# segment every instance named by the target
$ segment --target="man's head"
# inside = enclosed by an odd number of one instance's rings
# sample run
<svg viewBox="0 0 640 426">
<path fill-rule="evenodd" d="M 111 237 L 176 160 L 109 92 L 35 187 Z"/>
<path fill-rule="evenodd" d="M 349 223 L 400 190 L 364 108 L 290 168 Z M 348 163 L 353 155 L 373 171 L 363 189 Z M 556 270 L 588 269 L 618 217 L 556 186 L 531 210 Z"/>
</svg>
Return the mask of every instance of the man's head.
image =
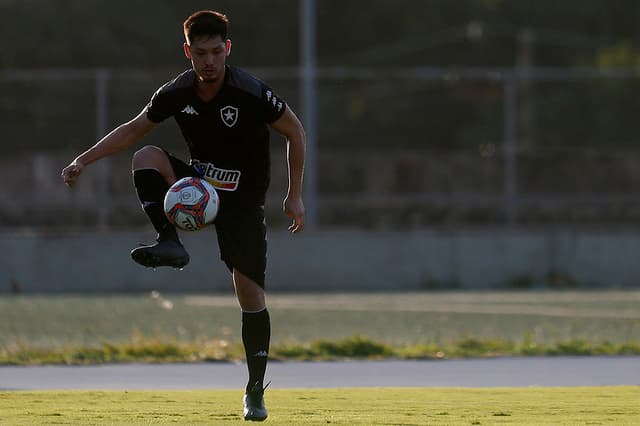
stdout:
<svg viewBox="0 0 640 426">
<path fill-rule="evenodd" d="M 188 17 L 183 24 L 184 35 L 187 44 L 191 45 L 193 41 L 199 37 L 210 38 L 218 36 L 223 40 L 227 40 L 227 34 L 229 21 L 225 15 L 218 12 L 207 10 L 202 10 L 195 13 Z"/>
<path fill-rule="evenodd" d="M 196 12 L 187 18 L 183 25 L 185 39 L 184 48 L 185 54 L 191 61 L 194 69 L 200 81 L 206 83 L 213 83 L 219 80 L 224 74 L 224 69 L 226 58 L 230 53 L 231 47 L 231 41 L 227 38 L 228 24 L 228 17 L 218 12 L 205 10 Z"/>
</svg>

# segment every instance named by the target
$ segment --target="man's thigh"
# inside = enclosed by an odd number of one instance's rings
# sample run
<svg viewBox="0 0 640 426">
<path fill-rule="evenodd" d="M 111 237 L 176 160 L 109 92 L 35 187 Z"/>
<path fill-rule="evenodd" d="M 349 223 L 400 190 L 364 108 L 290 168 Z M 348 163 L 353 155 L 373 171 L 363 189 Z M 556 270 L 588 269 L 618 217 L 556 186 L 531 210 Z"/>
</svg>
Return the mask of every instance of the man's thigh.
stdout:
<svg viewBox="0 0 640 426">
<path fill-rule="evenodd" d="M 259 285 L 264 288 L 265 279 L 267 248 L 266 233 L 266 225 L 264 219 L 264 206 L 232 206 L 222 203 L 218 216 L 215 221 L 216 230 L 222 259 L 230 270 L 236 269 Z"/>
<path fill-rule="evenodd" d="M 186 177 L 200 177 L 200 174 L 190 165 L 166 151 L 165 152 L 174 171 L 177 180 Z"/>
</svg>

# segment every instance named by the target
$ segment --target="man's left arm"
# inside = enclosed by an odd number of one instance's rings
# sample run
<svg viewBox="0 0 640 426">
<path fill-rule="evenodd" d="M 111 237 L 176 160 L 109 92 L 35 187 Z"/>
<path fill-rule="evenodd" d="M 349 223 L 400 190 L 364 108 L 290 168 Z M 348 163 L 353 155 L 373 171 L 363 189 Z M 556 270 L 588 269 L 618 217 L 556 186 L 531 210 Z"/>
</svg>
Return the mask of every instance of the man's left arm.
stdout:
<svg viewBox="0 0 640 426">
<path fill-rule="evenodd" d="M 302 231 L 304 227 L 304 220 L 305 212 L 302 197 L 302 189 L 305 159 L 306 139 L 306 135 L 303 127 L 300 121 L 294 113 L 287 107 L 282 116 L 274 122 L 270 124 L 277 132 L 284 136 L 287 142 L 287 153 L 288 175 L 289 182 L 288 191 L 283 203 L 283 209 L 286 215 L 294 220 L 289 229 L 293 234 Z"/>
</svg>

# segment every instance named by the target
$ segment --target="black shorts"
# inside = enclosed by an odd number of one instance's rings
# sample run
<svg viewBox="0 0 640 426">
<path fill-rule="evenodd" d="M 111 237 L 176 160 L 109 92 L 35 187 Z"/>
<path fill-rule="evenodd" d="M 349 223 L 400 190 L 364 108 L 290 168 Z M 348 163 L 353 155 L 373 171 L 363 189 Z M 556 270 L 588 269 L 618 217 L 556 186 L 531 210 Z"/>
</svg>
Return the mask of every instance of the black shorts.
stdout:
<svg viewBox="0 0 640 426">
<path fill-rule="evenodd" d="M 214 223 L 216 230 L 221 257 L 231 272 L 236 269 L 263 288 L 265 283 L 266 259 L 267 248 L 266 233 L 266 226 L 264 214 L 264 206 L 230 200 L 220 193 L 220 207 Z M 190 176 L 201 177 L 194 167 L 189 165 L 165 151 L 169 159 L 177 179 Z"/>
</svg>

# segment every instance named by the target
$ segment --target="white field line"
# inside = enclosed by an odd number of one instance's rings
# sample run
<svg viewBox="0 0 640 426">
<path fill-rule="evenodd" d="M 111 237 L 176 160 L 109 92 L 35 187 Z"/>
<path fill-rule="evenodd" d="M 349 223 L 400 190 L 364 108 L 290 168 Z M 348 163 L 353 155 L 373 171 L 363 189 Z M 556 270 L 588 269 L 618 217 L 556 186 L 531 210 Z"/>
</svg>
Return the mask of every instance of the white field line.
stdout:
<svg viewBox="0 0 640 426">
<path fill-rule="evenodd" d="M 411 298 L 406 295 L 399 296 L 379 295 L 351 295 L 307 295 L 303 296 L 281 295 L 275 295 L 269 298 L 268 305 L 276 309 L 356 311 L 377 311 L 476 314 L 531 315 L 539 316 L 585 318 L 640 319 L 640 302 L 637 308 L 628 308 L 618 309 L 611 307 L 560 306 L 549 304 L 541 304 L 539 300 L 529 297 L 528 303 L 517 303 L 494 299 L 492 304 L 482 301 L 472 302 L 468 294 L 463 301 L 442 300 L 442 297 L 435 297 L 436 301 L 424 296 Z M 184 298 L 184 303 L 192 306 L 237 307 L 237 301 L 231 296 L 188 296 Z M 628 294 L 626 298 L 620 301 L 627 302 L 631 301 Z M 598 303 L 605 303 L 603 299 L 611 300 L 607 298 L 599 298 Z M 555 303 L 563 300 L 554 299 Z M 589 302 L 596 302 L 590 298 Z M 580 302 L 585 302 L 584 298 Z"/>
</svg>

